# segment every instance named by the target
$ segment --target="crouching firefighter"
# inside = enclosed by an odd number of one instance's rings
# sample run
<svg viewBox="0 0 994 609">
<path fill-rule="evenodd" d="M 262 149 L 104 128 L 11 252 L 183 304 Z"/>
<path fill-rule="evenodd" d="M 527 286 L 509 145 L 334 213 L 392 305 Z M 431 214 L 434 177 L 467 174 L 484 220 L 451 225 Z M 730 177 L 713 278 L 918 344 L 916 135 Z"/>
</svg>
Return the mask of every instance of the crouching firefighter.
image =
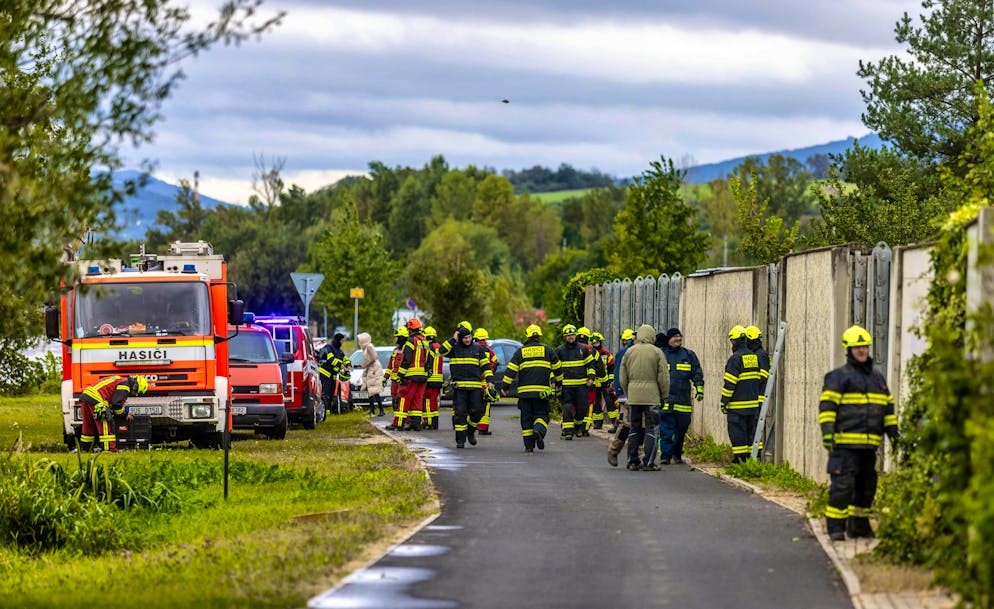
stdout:
<svg viewBox="0 0 994 609">
<path fill-rule="evenodd" d="M 90 452 L 93 448 L 95 439 L 100 450 L 116 453 L 116 433 L 115 416 L 124 417 L 128 420 L 133 420 L 133 416 L 126 405 L 127 400 L 132 396 L 145 394 L 149 386 L 146 377 L 139 375 L 131 377 L 115 375 L 103 378 L 85 389 L 79 401 L 81 409 L 82 429 L 79 446 L 80 452 Z"/>
<path fill-rule="evenodd" d="M 516 375 L 518 380 L 517 388 L 518 404 L 524 446 L 527 453 L 533 453 L 536 446 L 540 451 L 544 449 L 544 439 L 548 430 L 550 409 L 548 397 L 554 392 L 552 388 L 560 368 L 560 363 L 552 348 L 541 342 L 542 332 L 538 325 L 529 325 L 525 332 L 526 342 L 513 354 L 501 383 L 501 391 L 505 396 Z"/>
<path fill-rule="evenodd" d="M 882 446 L 884 432 L 890 437 L 893 446 L 898 437 L 898 424 L 894 409 L 894 400 L 881 373 L 874 368 L 869 352 L 872 340 L 868 331 L 859 326 L 852 326 L 843 333 L 842 344 L 847 350 L 847 363 L 826 375 L 819 405 L 819 420 L 825 448 L 829 450 L 828 469 L 831 479 L 826 517 L 827 530 L 832 541 L 843 541 L 846 535 L 853 538 L 875 536 L 868 519 L 877 486 L 877 473 L 875 467 L 877 449 Z"/>
</svg>

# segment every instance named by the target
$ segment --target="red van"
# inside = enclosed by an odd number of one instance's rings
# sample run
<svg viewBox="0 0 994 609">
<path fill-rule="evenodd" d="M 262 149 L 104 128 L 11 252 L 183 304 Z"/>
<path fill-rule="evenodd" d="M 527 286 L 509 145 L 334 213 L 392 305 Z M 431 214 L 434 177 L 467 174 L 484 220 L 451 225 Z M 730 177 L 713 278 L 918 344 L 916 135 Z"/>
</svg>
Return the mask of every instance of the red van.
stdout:
<svg viewBox="0 0 994 609">
<path fill-rule="evenodd" d="M 270 332 L 276 344 L 278 353 L 292 353 L 292 358 L 285 364 L 284 403 L 290 422 L 301 423 L 305 429 L 314 429 L 317 424 L 325 419 L 325 411 L 321 398 L 321 388 L 317 362 L 309 330 L 302 317 L 282 316 L 256 316 L 254 322 Z"/>
<path fill-rule="evenodd" d="M 272 439 L 284 439 L 287 432 L 287 414 L 284 404 L 284 384 L 281 369 L 281 357 L 277 355 L 276 345 L 270 333 L 262 327 L 249 322 L 239 327 L 229 326 L 229 380 L 232 390 L 232 419 L 233 429 L 246 429 L 265 434 Z M 282 359 L 287 362 L 291 359 L 288 353 Z"/>
</svg>

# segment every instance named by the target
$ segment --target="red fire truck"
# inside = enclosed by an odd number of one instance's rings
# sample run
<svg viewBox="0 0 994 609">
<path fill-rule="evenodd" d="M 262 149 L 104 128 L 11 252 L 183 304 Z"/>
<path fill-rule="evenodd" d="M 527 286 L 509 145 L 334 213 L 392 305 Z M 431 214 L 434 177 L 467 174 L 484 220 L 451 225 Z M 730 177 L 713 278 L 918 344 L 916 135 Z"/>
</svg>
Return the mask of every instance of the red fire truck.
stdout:
<svg viewBox="0 0 994 609">
<path fill-rule="evenodd" d="M 286 365 L 286 379 L 284 393 L 284 401 L 289 421 L 301 423 L 305 429 L 314 429 L 317 423 L 324 421 L 325 411 L 321 398 L 321 386 L 317 363 L 310 331 L 302 317 L 271 315 L 255 317 L 255 323 L 268 329 L 272 334 L 279 351 L 293 354 L 293 361 Z"/>
<path fill-rule="evenodd" d="M 167 255 L 141 253 L 132 255 L 128 261 L 79 261 L 81 278 L 62 295 L 60 306 L 46 309 L 46 332 L 49 338 L 63 342 L 62 408 L 64 420 L 64 441 L 74 447 L 82 425 L 78 401 L 85 387 L 108 375 L 145 375 L 151 385 L 146 395 L 129 398 L 130 413 L 150 415 L 152 423 L 152 443 L 190 439 L 197 447 L 219 447 L 230 418 L 231 395 L 228 379 L 228 323 L 242 324 L 244 305 L 239 301 L 230 299 L 224 257 L 214 254 L 211 245 L 202 241 L 194 243 L 173 242 Z"/>
</svg>

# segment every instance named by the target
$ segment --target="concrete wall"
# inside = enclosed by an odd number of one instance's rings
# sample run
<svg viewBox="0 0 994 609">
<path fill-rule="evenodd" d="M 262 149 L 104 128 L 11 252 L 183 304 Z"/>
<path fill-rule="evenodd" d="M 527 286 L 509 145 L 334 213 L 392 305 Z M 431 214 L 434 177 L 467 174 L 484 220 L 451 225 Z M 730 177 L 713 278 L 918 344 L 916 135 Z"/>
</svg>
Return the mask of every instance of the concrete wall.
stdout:
<svg viewBox="0 0 994 609">
<path fill-rule="evenodd" d="M 719 403 L 724 367 L 730 353 L 727 331 L 735 325 L 763 324 L 766 318 L 767 266 L 715 272 L 711 274 L 683 277 L 680 301 L 680 328 L 684 336 L 684 345 L 697 353 L 702 365 L 705 379 L 705 400 L 695 406 L 691 430 L 698 435 L 710 435 L 719 443 L 728 443 L 726 417 L 720 413 Z"/>
<path fill-rule="evenodd" d="M 850 253 L 848 246 L 811 251 L 789 256 L 784 260 L 781 297 L 781 315 L 788 323 L 780 369 L 781 406 L 776 413 L 777 429 L 778 461 L 788 461 L 792 468 L 810 478 L 821 481 L 827 480 L 827 454 L 823 447 L 818 420 L 818 405 L 825 373 L 843 363 L 844 353 L 839 338 L 848 324 L 852 311 Z"/>
<path fill-rule="evenodd" d="M 888 369 L 884 371 L 888 379 L 888 386 L 894 395 L 898 414 L 908 396 L 907 366 L 913 357 L 922 353 L 927 345 L 925 340 L 917 336 L 915 329 L 920 327 L 921 319 L 927 308 L 926 297 L 932 278 L 930 245 L 897 247 L 894 251 L 890 298 L 890 315 L 889 324 L 890 350 L 888 360 Z"/>
</svg>

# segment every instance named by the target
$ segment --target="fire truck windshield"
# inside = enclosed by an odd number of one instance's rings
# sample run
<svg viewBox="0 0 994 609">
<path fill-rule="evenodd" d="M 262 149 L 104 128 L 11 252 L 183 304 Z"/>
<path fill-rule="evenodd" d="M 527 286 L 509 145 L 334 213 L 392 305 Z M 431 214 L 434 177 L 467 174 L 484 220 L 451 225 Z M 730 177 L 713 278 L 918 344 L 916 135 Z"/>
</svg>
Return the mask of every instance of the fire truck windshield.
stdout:
<svg viewBox="0 0 994 609">
<path fill-rule="evenodd" d="M 107 283 L 91 286 L 85 291 L 76 293 L 74 312 L 75 337 L 80 338 L 114 335 L 173 335 L 200 336 L 210 334 L 208 286 L 198 282 L 135 282 L 131 283 Z"/>
</svg>

